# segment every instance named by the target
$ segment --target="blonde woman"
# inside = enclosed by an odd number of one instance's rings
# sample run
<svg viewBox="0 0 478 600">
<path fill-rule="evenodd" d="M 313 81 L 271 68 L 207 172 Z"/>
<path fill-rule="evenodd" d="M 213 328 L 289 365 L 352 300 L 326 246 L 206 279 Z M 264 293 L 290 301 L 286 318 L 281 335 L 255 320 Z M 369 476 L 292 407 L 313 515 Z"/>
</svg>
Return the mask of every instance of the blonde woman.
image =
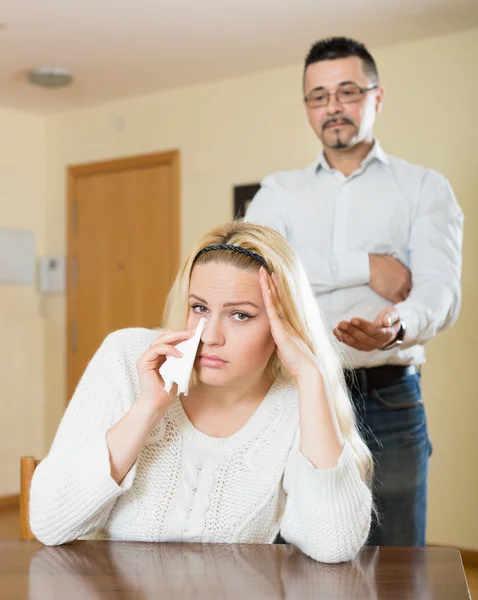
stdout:
<svg viewBox="0 0 478 600">
<path fill-rule="evenodd" d="M 366 541 L 371 521 L 371 455 L 357 432 L 353 411 L 343 383 L 339 361 L 324 326 L 303 269 L 294 251 L 281 235 L 269 228 L 237 221 L 218 228 L 203 237 L 181 267 L 169 295 L 162 330 L 124 329 L 108 336 L 87 367 L 61 423 L 48 457 L 37 467 L 31 487 L 31 528 L 36 537 L 46 545 L 60 544 L 93 533 L 96 539 L 236 543 L 272 543 L 278 534 L 319 562 L 340 562 L 352 559 Z M 166 393 L 158 370 L 168 356 L 181 356 L 175 345 L 191 337 L 200 317 L 208 319 L 198 350 L 192 384 L 187 398 Z"/>
</svg>

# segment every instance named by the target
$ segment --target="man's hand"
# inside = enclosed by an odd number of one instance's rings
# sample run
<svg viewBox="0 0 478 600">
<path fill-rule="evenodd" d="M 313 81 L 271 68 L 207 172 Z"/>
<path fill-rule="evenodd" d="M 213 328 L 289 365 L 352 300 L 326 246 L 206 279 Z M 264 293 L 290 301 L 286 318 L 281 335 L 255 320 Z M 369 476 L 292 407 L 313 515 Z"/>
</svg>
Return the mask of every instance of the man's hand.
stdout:
<svg viewBox="0 0 478 600">
<path fill-rule="evenodd" d="M 369 254 L 370 272 L 369 286 L 378 294 L 394 304 L 404 300 L 408 297 L 412 286 L 411 274 L 408 268 L 402 264 L 399 260 L 389 255 L 385 255 Z"/>
<path fill-rule="evenodd" d="M 393 306 L 381 311 L 374 322 L 359 318 L 353 318 L 350 322 L 342 320 L 334 330 L 334 335 L 338 340 L 355 349 L 365 351 L 380 350 L 396 339 L 400 328 L 400 316 L 397 310 Z"/>
</svg>

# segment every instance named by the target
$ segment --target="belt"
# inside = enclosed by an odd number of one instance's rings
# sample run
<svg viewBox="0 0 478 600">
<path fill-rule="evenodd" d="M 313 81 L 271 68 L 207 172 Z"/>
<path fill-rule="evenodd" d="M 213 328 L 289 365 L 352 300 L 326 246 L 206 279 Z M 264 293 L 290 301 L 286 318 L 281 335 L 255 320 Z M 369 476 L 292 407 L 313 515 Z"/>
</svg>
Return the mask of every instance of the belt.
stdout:
<svg viewBox="0 0 478 600">
<path fill-rule="evenodd" d="M 345 381 L 349 389 L 357 389 L 362 392 L 366 393 L 375 389 L 381 389 L 390 386 L 398 380 L 408 375 L 416 374 L 418 370 L 416 366 L 412 365 L 407 366 L 403 365 L 385 365 L 376 367 L 353 369 L 348 369 L 344 370 Z"/>
</svg>

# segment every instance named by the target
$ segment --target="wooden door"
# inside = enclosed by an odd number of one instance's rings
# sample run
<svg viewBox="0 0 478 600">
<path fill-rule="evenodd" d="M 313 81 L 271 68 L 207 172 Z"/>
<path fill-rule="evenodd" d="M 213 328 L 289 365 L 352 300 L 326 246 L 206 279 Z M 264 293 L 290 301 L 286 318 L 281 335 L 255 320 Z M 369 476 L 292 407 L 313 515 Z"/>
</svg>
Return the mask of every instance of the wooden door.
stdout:
<svg viewBox="0 0 478 600">
<path fill-rule="evenodd" d="M 179 265 L 179 153 L 175 151 L 98 163 L 68 167 L 68 256 L 67 293 L 68 297 L 67 326 L 67 383 L 69 400 L 89 360 L 108 333 L 126 327 L 159 327 L 166 297 Z"/>
</svg>

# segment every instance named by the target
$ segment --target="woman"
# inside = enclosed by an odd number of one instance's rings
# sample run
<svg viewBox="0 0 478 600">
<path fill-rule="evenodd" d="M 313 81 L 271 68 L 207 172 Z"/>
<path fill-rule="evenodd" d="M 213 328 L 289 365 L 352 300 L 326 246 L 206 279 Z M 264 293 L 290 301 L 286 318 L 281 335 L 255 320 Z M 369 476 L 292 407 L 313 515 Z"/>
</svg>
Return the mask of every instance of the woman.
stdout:
<svg viewBox="0 0 478 600">
<path fill-rule="evenodd" d="M 108 336 L 86 369 L 65 414 L 48 456 L 36 469 L 31 488 L 31 529 L 38 539 L 48 545 L 60 544 L 94 532 L 96 539 L 254 543 L 272 543 L 278 533 L 314 559 L 328 563 L 351 560 L 366 540 L 371 521 L 371 494 L 368 485 L 372 472 L 372 459 L 356 428 L 352 408 L 343 384 L 339 361 L 323 324 L 305 274 L 294 251 L 280 234 L 266 227 L 238 222 L 217 228 L 203 237 L 184 263 L 169 294 L 162 332 L 143 329 L 124 329 Z M 187 398 L 166 393 L 158 370 L 168 356 L 181 357 L 175 345 L 191 337 L 201 316 L 208 319 L 197 354 L 194 377 Z"/>
</svg>

